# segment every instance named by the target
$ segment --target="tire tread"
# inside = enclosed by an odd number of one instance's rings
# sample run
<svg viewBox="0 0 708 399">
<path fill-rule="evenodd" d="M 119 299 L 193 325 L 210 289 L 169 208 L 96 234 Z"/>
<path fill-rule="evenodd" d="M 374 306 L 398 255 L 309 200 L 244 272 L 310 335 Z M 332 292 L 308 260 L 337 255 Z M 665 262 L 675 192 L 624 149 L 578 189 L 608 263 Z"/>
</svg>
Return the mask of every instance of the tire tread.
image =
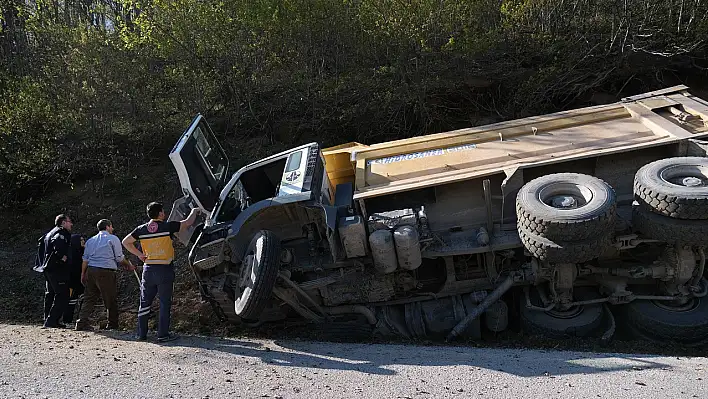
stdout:
<svg viewBox="0 0 708 399">
<path fill-rule="evenodd" d="M 691 312 L 690 317 L 685 317 L 682 323 L 672 322 L 669 312 L 659 313 L 662 309 L 649 307 L 646 301 L 634 301 L 621 307 L 624 319 L 632 331 L 643 338 L 662 343 L 673 341 L 685 344 L 702 344 L 708 340 L 708 307 L 704 298 L 700 298 L 702 308 L 697 312 Z"/>
<path fill-rule="evenodd" d="M 655 213 L 643 206 L 638 206 L 633 209 L 632 221 L 635 229 L 650 238 L 672 244 L 679 243 L 687 245 L 708 245 L 708 220 L 686 220 L 676 219 Z"/>
<path fill-rule="evenodd" d="M 679 157 L 664 159 L 650 163 L 639 169 L 635 175 L 633 186 L 635 197 L 639 204 L 646 207 L 654 212 L 671 218 L 689 220 L 708 220 L 708 194 L 705 192 L 692 195 L 678 194 L 667 184 L 658 184 L 652 177 L 655 169 L 664 167 L 672 162 L 679 164 L 685 161 L 690 162 L 704 162 L 708 167 L 708 160 L 700 157 Z"/>
<path fill-rule="evenodd" d="M 543 312 L 526 308 L 525 296 L 521 296 L 520 307 L 521 324 L 524 332 L 533 335 L 559 339 L 567 338 L 568 336 L 581 337 L 586 337 L 594 335 L 602 324 L 603 320 L 603 311 L 600 305 L 586 305 L 591 315 L 595 314 L 587 324 L 571 325 L 564 329 L 557 328 L 557 323 L 542 322 L 541 320 L 534 320 L 534 314 Z M 536 293 L 531 292 L 531 302 L 537 306 L 541 305 Z M 596 311 L 599 307 L 599 312 Z M 578 298 L 581 300 L 585 298 Z"/>
<path fill-rule="evenodd" d="M 539 236 L 550 238 L 559 238 L 570 241 L 577 240 L 581 240 L 606 231 L 614 224 L 616 217 L 616 205 L 614 204 L 603 213 L 587 219 L 573 220 L 560 220 L 546 219 L 533 215 L 532 211 L 525 209 L 517 202 L 517 225 L 522 228 Z"/>
<path fill-rule="evenodd" d="M 578 241 L 553 241 L 535 234 L 524 229 L 518 229 L 519 236 L 523 245 L 532 255 L 540 260 L 555 263 L 578 263 L 588 261 L 597 257 L 606 249 L 611 245 L 611 241 L 612 235 L 606 232 L 600 236 Z"/>
</svg>

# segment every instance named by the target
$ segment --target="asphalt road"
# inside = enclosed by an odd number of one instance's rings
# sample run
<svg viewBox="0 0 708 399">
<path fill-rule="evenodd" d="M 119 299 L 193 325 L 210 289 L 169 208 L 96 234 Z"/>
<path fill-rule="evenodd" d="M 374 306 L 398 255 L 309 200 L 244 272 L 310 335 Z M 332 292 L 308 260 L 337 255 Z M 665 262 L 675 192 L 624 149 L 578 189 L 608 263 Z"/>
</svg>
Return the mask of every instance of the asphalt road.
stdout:
<svg viewBox="0 0 708 399">
<path fill-rule="evenodd" d="M 564 398 L 707 398 L 708 359 L 574 352 L 390 345 L 343 344 L 296 341 L 272 341 L 187 337 L 162 345 L 152 342 L 134 342 L 126 332 L 105 334 L 55 330 L 43 330 L 36 327 L 0 324 L 0 398 L 331 398 L 354 397 L 379 398 Z"/>
</svg>

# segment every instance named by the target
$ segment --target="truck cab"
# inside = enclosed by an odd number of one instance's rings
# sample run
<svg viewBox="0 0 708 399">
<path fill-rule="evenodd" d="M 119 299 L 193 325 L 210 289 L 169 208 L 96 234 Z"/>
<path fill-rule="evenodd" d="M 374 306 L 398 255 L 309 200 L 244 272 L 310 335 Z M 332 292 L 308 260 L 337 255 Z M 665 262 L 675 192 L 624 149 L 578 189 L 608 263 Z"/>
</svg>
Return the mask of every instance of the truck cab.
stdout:
<svg viewBox="0 0 708 399">
<path fill-rule="evenodd" d="M 193 208 L 201 209 L 204 215 L 189 229 L 176 236 L 184 245 L 190 248 L 189 263 L 197 275 L 204 298 L 213 301 L 214 295 L 200 275 L 210 277 L 214 273 L 222 272 L 227 276 L 233 269 L 229 267 L 243 262 L 243 253 L 253 237 L 250 225 L 265 227 L 270 223 L 279 233 L 278 241 L 292 242 L 309 235 L 300 228 L 313 218 L 309 213 L 320 213 L 323 207 L 329 207 L 332 202 L 332 193 L 324 166 L 324 160 L 318 143 L 309 143 L 268 157 L 244 166 L 232 174 L 228 174 L 230 163 L 228 155 L 203 116 L 197 115 L 170 152 L 169 157 L 177 173 L 183 196 L 174 202 L 168 221 L 184 220 Z M 228 284 L 244 276 L 230 276 L 226 282 L 230 300 L 236 300 L 239 292 L 243 293 L 244 289 L 233 289 Z M 302 223 L 294 222 L 295 227 L 288 225 L 287 214 L 292 218 L 296 214 L 295 219 L 302 219 Z M 297 212 L 295 208 L 310 209 L 305 212 Z M 309 231 L 311 240 L 315 232 Z M 223 294 L 223 284 L 218 291 Z"/>
<path fill-rule="evenodd" d="M 268 157 L 245 166 L 229 176 L 228 172 L 230 164 L 228 156 L 202 115 L 197 115 L 171 151 L 169 156 L 178 175 L 183 197 L 175 201 L 169 220 L 183 220 L 193 208 L 198 208 L 208 215 L 201 225 L 197 224 L 177 237 L 184 244 L 193 243 L 198 237 L 200 229 L 232 224 L 241 213 L 254 206 L 260 209 L 271 205 L 297 202 L 320 201 L 327 206 L 331 201 L 331 195 L 323 166 L 323 160 L 317 143 L 310 143 Z"/>
</svg>

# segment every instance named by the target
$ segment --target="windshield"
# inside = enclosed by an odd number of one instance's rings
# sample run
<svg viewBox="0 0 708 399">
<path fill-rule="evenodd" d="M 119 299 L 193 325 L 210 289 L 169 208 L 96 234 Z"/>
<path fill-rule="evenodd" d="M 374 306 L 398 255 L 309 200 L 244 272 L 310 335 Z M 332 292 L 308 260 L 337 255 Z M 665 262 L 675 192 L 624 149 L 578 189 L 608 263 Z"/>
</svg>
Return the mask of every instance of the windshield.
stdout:
<svg viewBox="0 0 708 399">
<path fill-rule="evenodd" d="M 241 182 L 237 181 L 227 195 L 220 207 L 216 219 L 217 222 L 222 221 L 230 221 L 235 219 L 239 215 L 241 211 L 247 207 L 247 195 Z"/>
<path fill-rule="evenodd" d="M 306 146 L 295 150 L 281 153 L 255 164 L 242 168 L 237 174 L 237 180 L 224 199 L 222 204 L 214 208 L 217 213 L 214 222 L 225 222 L 234 220 L 244 209 L 255 203 L 282 195 L 281 190 L 281 183 L 284 178 L 284 173 L 288 173 L 300 182 L 300 186 L 294 186 L 296 194 L 302 192 L 302 183 L 304 179 L 299 177 L 305 174 L 306 158 Z"/>
</svg>

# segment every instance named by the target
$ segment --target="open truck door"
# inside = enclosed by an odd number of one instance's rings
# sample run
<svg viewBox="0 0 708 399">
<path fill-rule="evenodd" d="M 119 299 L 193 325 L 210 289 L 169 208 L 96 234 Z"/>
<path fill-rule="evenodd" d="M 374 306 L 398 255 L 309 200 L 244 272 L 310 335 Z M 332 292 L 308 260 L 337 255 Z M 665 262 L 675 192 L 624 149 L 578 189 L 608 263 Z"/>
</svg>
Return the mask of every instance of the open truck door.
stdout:
<svg viewBox="0 0 708 399">
<path fill-rule="evenodd" d="M 183 134 L 170 153 L 169 157 L 177 172 L 184 197 L 177 200 L 174 204 L 168 220 L 184 220 L 193 208 L 199 208 L 207 215 L 214 209 L 221 191 L 228 179 L 229 161 L 225 151 L 215 137 L 211 129 L 201 114 L 195 117 L 190 126 Z M 196 223 L 187 230 L 177 235 L 179 240 L 185 245 L 189 243 L 199 223 Z"/>
</svg>

